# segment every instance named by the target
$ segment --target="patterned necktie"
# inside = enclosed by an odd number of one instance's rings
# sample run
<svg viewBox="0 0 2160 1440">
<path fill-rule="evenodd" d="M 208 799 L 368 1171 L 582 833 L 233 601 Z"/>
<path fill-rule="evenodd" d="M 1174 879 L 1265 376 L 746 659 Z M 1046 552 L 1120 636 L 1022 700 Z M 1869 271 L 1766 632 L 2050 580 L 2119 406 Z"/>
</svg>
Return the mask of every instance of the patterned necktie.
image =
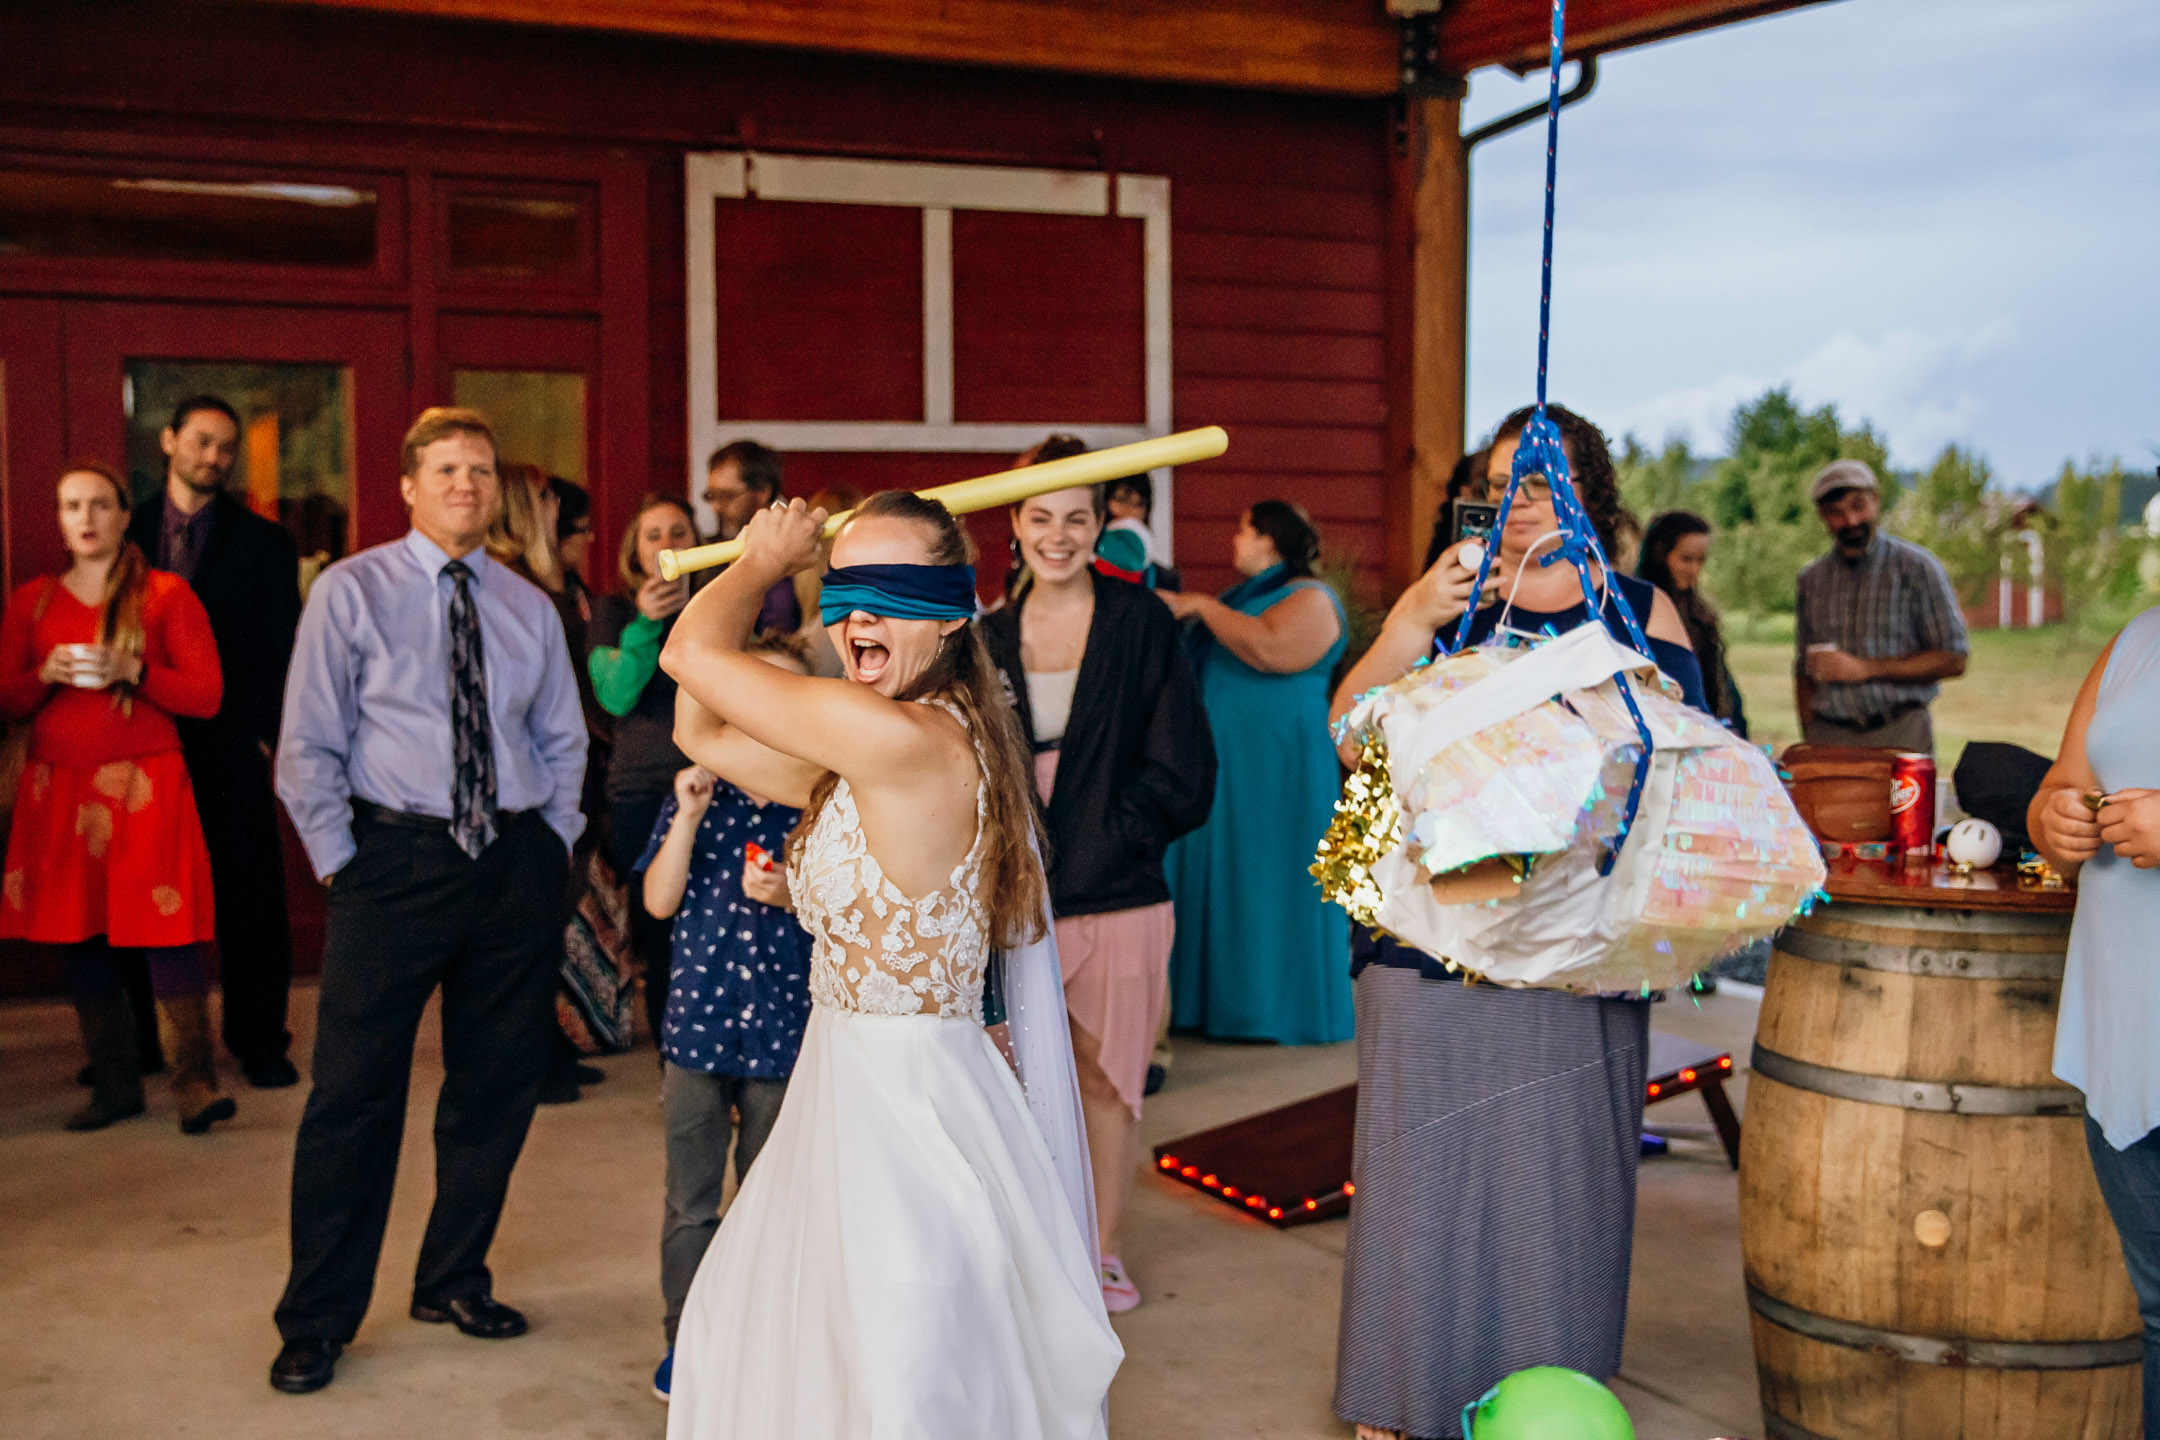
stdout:
<svg viewBox="0 0 2160 1440">
<path fill-rule="evenodd" d="M 486 692 L 482 636 L 471 589 L 473 573 L 464 562 L 452 559 L 442 572 L 453 579 L 455 588 L 448 610 L 451 714 L 454 773 L 450 825 L 451 837 L 469 857 L 478 858 L 496 836 L 496 777 Z"/>
</svg>

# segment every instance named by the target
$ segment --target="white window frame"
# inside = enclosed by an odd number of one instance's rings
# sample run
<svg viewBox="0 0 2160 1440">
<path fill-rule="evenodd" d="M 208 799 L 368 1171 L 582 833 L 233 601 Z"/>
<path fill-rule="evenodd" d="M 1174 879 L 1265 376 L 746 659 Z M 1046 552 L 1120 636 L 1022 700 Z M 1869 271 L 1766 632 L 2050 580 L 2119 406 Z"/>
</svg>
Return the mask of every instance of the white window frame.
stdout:
<svg viewBox="0 0 2160 1440">
<path fill-rule="evenodd" d="M 705 458 L 736 439 L 756 439 L 783 452 L 934 452 L 1008 454 L 1024 450 L 1052 430 L 1073 433 L 1095 449 L 1170 434 L 1172 373 L 1170 345 L 1169 180 L 1164 176 L 1117 175 L 1117 215 L 1143 222 L 1145 422 L 1136 426 L 1079 423 L 1054 417 L 1023 424 L 957 423 L 953 417 L 952 213 L 955 209 L 1100 216 L 1107 215 L 1111 178 L 1100 172 L 852 160 L 735 152 L 688 153 L 685 160 L 690 464 L 689 489 L 705 529 L 714 523 L 702 497 Z M 796 202 L 894 205 L 921 209 L 923 230 L 924 421 L 884 423 L 722 420 L 718 412 L 716 199 L 755 197 Z M 1151 526 L 1158 556 L 1171 559 L 1173 503 L 1171 470 L 1152 471 L 1155 500 Z"/>
</svg>

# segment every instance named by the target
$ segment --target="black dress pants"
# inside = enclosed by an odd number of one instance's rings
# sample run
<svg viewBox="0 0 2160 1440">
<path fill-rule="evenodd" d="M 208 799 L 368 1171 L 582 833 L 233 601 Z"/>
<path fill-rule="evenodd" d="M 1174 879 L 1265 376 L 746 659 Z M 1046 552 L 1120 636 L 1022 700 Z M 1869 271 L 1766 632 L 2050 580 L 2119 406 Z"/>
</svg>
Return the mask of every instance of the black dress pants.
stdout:
<svg viewBox="0 0 2160 1440">
<path fill-rule="evenodd" d="M 212 735 L 187 746 L 185 753 L 211 865 L 216 907 L 216 935 L 223 1006 L 222 1034 L 228 1050 L 245 1065 L 282 1059 L 288 1051 L 287 1011 L 292 969 L 292 950 L 281 845 L 269 764 L 251 737 Z"/>
<path fill-rule="evenodd" d="M 499 836 L 476 861 L 457 848 L 442 825 L 421 829 L 379 818 L 355 819 L 357 852 L 331 882 L 312 1079 L 295 1152 L 291 1225 L 292 1271 L 275 1316 L 282 1337 L 346 1342 L 357 1329 L 369 1305 L 399 1158 L 416 1035 L 425 1005 L 440 985 L 445 1078 L 435 1114 L 436 1197 L 419 1255 L 413 1298 L 436 1303 L 491 1292 L 486 1257 L 541 1088 L 562 941 L 567 855 L 561 840 L 536 812 L 504 816 Z"/>
</svg>

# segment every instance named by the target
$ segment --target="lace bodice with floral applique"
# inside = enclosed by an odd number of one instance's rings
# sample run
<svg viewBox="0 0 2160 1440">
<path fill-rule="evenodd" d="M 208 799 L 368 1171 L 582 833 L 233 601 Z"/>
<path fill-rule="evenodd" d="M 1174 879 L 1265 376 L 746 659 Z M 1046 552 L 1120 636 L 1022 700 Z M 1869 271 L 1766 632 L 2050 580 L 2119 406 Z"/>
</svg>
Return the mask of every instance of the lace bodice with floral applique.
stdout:
<svg viewBox="0 0 2160 1440">
<path fill-rule="evenodd" d="M 912 899 L 899 891 L 867 848 L 859 813 L 847 781 L 840 780 L 801 844 L 792 888 L 799 918 L 813 938 L 810 990 L 815 1004 L 879 1016 L 933 1015 L 981 1020 L 981 1000 L 990 948 L 988 915 L 980 899 L 987 777 L 978 787 L 975 840 L 944 886 Z"/>
</svg>

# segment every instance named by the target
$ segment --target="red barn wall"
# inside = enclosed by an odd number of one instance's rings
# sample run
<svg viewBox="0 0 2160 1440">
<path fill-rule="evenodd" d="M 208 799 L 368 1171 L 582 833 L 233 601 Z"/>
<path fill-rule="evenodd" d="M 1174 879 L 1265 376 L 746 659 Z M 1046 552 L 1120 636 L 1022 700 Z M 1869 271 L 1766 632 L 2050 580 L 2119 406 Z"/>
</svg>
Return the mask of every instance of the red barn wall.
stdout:
<svg viewBox="0 0 2160 1440">
<path fill-rule="evenodd" d="M 643 295 L 608 302 L 641 305 L 649 433 L 636 449 L 649 475 L 605 474 L 612 491 L 676 486 L 687 467 L 680 158 L 685 150 L 749 147 L 804 153 L 1108 170 L 1170 177 L 1172 205 L 1174 420 L 1179 427 L 1222 422 L 1234 436 L 1230 455 L 1188 472 L 1178 491 L 1178 559 L 1198 585 L 1227 584 L 1227 537 L 1242 506 L 1274 494 L 1306 504 L 1335 548 L 1378 564 L 1383 457 L 1388 108 L 1385 103 L 875 62 L 515 27 L 206 4 L 94 2 L 64 7 L 11 7 L 0 18 L 0 52 L 40 58 L 0 75 L 8 147 L 60 145 L 93 130 L 196 137 L 204 156 L 239 162 L 258 152 L 361 145 L 400 165 L 414 146 L 465 146 L 481 171 L 491 151 L 641 164 L 647 190 L 602 238 L 602 275 L 622 274 L 624 244 L 638 244 Z M 603 509 L 617 520 L 630 497 L 618 492 Z M 805 477 L 825 464 L 802 457 Z M 602 327 L 625 329 L 612 310 Z"/>
<path fill-rule="evenodd" d="M 15 144 L 61 143 L 91 127 L 196 135 L 208 155 L 243 161 L 255 150 L 325 142 L 372 146 L 395 164 L 407 145 L 472 135 L 481 167 L 488 149 L 633 154 L 647 166 L 649 193 L 631 228 L 646 250 L 651 474 L 665 484 L 684 471 L 680 152 L 745 144 L 814 153 L 1120 169 L 1171 177 L 1176 424 L 1226 423 L 1235 433 L 1232 455 L 1192 474 L 1179 495 L 1179 556 L 1202 584 L 1219 581 L 1226 533 L 1242 505 L 1275 493 L 1306 503 L 1339 548 L 1376 558 L 1383 415 L 1383 245 L 1387 120 L 1382 104 L 834 60 L 508 28 L 218 7 L 92 5 L 14 10 L 0 20 L 0 50 L 42 58 L 3 79 Z"/>
</svg>

